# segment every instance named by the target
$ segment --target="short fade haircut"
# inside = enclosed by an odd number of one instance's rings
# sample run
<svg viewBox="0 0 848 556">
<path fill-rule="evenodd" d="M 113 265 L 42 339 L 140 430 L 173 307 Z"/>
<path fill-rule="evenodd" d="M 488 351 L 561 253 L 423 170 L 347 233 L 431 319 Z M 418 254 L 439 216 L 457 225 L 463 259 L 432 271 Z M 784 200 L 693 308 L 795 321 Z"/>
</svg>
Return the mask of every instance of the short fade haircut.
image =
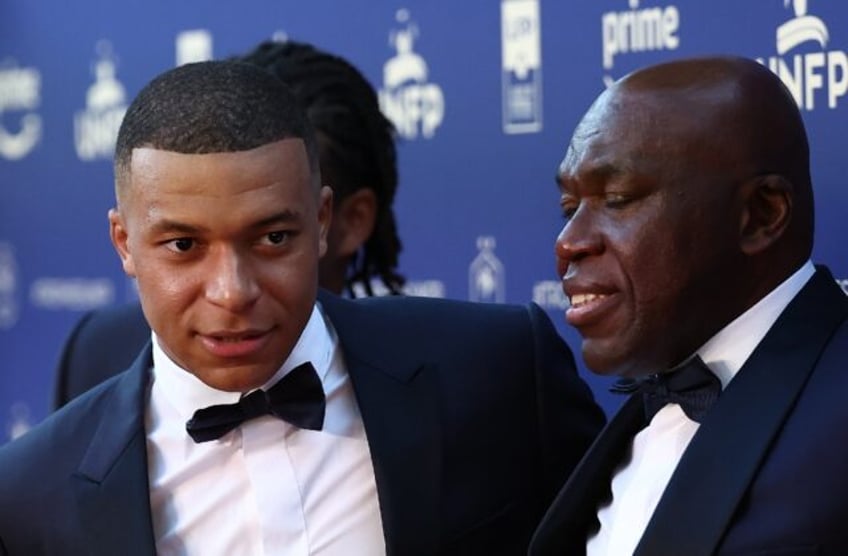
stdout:
<svg viewBox="0 0 848 556">
<path fill-rule="evenodd" d="M 185 154 L 201 154 L 246 151 L 287 138 L 298 138 L 304 141 L 311 172 L 316 179 L 319 174 L 319 163 L 316 143 L 312 128 L 291 90 L 282 81 L 255 65 L 229 60 L 187 64 L 162 73 L 142 89 L 128 108 L 120 127 L 116 143 L 115 163 L 116 187 L 129 172 L 133 148 L 146 147 Z M 320 187 L 320 179 L 314 181 Z"/>
</svg>

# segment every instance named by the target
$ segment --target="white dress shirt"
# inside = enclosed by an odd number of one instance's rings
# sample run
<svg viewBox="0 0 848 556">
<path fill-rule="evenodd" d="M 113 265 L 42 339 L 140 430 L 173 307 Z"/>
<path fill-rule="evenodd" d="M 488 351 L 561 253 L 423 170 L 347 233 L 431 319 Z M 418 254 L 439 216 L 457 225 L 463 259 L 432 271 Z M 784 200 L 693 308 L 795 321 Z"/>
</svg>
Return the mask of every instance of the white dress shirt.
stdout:
<svg viewBox="0 0 848 556">
<path fill-rule="evenodd" d="M 633 553 L 641 538 L 671 477 L 685 450 L 699 428 L 699 423 L 689 419 L 677 404 L 668 404 L 655 415 L 647 427 L 638 433 L 632 441 L 632 457 L 614 473 L 612 481 L 612 500 L 597 511 L 601 527 L 587 542 L 587 556 L 627 555 Z M 724 389 L 749 357 L 785 308 L 814 274 L 814 266 L 809 261 L 784 282 L 721 330 L 696 352 L 710 369 L 720 380 Z"/>
<path fill-rule="evenodd" d="M 236 403 L 241 394 L 214 390 L 175 364 L 159 346 L 155 333 L 153 339 L 153 381 L 146 421 L 151 508 L 157 553 L 164 555 L 297 555 L 344 556 L 385 554 L 385 547 L 373 468 L 364 427 L 334 329 L 316 305 L 304 331 L 285 363 L 262 389 L 266 389 L 298 365 L 310 360 L 322 381 L 326 397 L 326 413 L 322 431 L 300 429 L 272 416 L 264 416 L 249 421 L 217 440 L 197 444 L 188 436 L 184 425 L 196 410 L 210 405 Z"/>
</svg>

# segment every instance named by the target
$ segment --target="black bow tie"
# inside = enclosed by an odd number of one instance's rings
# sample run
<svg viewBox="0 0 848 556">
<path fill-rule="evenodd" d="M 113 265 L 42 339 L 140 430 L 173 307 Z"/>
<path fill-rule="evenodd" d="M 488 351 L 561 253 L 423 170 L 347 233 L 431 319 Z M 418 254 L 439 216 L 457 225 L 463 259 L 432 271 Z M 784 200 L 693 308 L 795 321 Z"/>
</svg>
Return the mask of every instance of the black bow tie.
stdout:
<svg viewBox="0 0 848 556">
<path fill-rule="evenodd" d="M 187 433 L 198 443 L 217 439 L 234 429 L 247 420 L 264 415 L 270 414 L 301 428 L 316 430 L 322 429 L 325 411 L 325 396 L 321 382 L 311 363 L 307 362 L 293 369 L 267 391 L 257 390 L 242 398 L 235 404 L 216 405 L 197 410 L 186 424 Z"/>
<path fill-rule="evenodd" d="M 670 403 L 676 403 L 680 406 L 689 419 L 700 423 L 721 393 L 721 382 L 709 369 L 699 356 L 695 355 L 677 367 L 666 372 L 652 375 L 642 379 L 621 379 L 610 389 L 616 393 L 642 392 L 646 422 L 649 423 L 653 417 L 661 408 Z"/>
</svg>

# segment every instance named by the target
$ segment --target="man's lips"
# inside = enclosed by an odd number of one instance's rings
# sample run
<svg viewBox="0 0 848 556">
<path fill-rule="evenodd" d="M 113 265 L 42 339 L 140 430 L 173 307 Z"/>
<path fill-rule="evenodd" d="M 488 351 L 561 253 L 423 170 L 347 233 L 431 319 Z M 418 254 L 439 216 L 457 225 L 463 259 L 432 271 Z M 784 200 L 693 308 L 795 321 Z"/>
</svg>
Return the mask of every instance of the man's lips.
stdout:
<svg viewBox="0 0 848 556">
<path fill-rule="evenodd" d="M 566 321 L 573 326 L 581 328 L 600 323 L 609 312 L 613 310 L 616 304 L 617 295 L 614 289 L 596 284 L 580 283 L 566 278 L 563 282 L 563 289 L 569 300 L 569 307 L 566 311 Z"/>
<path fill-rule="evenodd" d="M 575 308 L 579 308 L 604 298 L 607 296 L 605 294 L 585 293 L 580 294 L 575 294 L 569 297 L 570 306 Z"/>
<path fill-rule="evenodd" d="M 571 306 L 566 310 L 566 321 L 573 326 L 579 328 L 600 322 L 603 317 L 614 305 L 613 296 L 602 294 L 587 293 L 585 294 L 578 294 L 570 297 Z"/>
<path fill-rule="evenodd" d="M 214 356 L 226 358 L 249 356 L 261 350 L 265 345 L 270 337 L 270 330 L 256 330 L 252 329 L 241 331 L 215 331 L 207 333 L 198 333 L 198 337 L 205 348 Z"/>
</svg>

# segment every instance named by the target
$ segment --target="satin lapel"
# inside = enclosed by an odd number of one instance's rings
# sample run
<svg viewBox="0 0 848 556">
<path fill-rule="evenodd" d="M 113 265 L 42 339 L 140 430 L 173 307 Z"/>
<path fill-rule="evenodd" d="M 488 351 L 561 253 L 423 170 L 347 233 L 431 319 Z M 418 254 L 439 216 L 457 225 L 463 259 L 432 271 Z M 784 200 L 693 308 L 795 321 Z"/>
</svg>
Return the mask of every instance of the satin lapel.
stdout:
<svg viewBox="0 0 848 556">
<path fill-rule="evenodd" d="M 366 306 L 322 294 L 319 299 L 338 334 L 363 420 L 373 463 L 387 551 L 388 555 L 429 555 L 438 553 L 441 540 L 434 533 L 440 531 L 442 435 L 438 373 L 434 365 L 410 359 L 408 344 L 400 343 L 390 330 L 391 321 L 373 319 Z"/>
<path fill-rule="evenodd" d="M 584 553 L 588 533 L 598 527 L 597 512 L 599 503 L 610 495 L 610 484 L 614 470 L 626 459 L 633 438 L 645 425 L 643 404 L 641 394 L 630 397 L 604 429 L 589 449 L 560 492 L 537 529 L 532 540 L 529 553 L 534 556 Z"/>
<path fill-rule="evenodd" d="M 150 515 L 144 417 L 149 369 L 152 364 L 150 344 L 114 386 L 97 430 L 73 480 L 79 508 L 79 518 L 92 554 L 112 555 L 117 554 L 154 554 L 153 528 Z"/>
<path fill-rule="evenodd" d="M 701 426 L 681 459 L 634 554 L 655 556 L 686 554 L 692 556 L 714 553 L 721 541 L 736 508 L 754 477 L 808 378 L 824 346 L 835 329 L 848 316 L 848 300 L 826 270 L 820 270 L 793 300 L 728 387 Z"/>
</svg>

